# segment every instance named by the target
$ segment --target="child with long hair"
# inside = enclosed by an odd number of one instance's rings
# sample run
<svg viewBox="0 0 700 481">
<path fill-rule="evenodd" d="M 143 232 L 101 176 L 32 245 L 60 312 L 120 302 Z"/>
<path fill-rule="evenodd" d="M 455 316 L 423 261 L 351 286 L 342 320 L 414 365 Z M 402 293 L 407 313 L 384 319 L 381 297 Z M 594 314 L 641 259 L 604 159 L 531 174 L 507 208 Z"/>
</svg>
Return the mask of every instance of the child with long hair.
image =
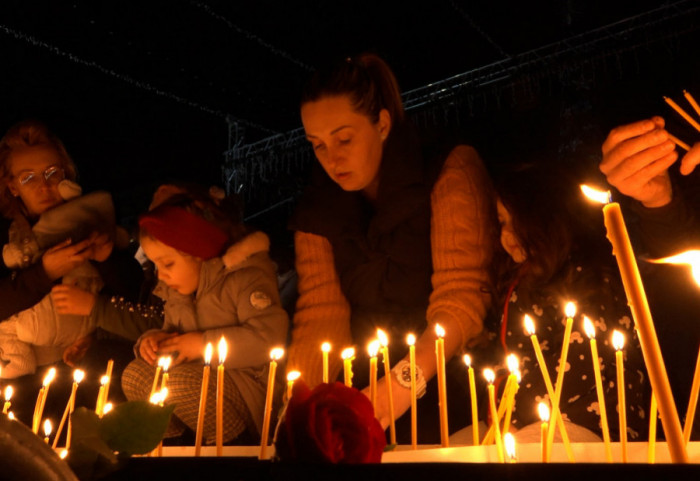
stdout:
<svg viewBox="0 0 700 481">
<path fill-rule="evenodd" d="M 288 328 L 288 317 L 280 304 L 274 264 L 268 256 L 269 242 L 267 236 L 259 232 L 247 235 L 240 218 L 232 218 L 214 199 L 191 190 L 174 194 L 139 219 L 141 245 L 146 255 L 156 266 L 159 282 L 153 293 L 164 300 L 164 324 L 162 329 L 146 331 L 136 343 L 135 350 L 137 357 L 124 371 L 122 383 L 125 394 L 131 400 L 148 400 L 155 373 L 157 357 L 169 356 L 173 359 L 169 372 L 167 403 L 176 405 L 167 437 L 180 434 L 187 428 L 196 429 L 205 347 L 207 343 L 217 344 L 223 335 L 230 347 L 225 361 L 226 375 L 224 398 L 224 441 L 231 441 L 245 431 L 254 435 L 259 434 L 262 422 L 270 349 L 284 344 Z M 204 429 L 204 443 L 213 443 L 215 439 L 215 396 L 208 397 Z M 215 376 L 211 376 L 210 394 L 216 391 Z"/>
<path fill-rule="evenodd" d="M 500 175 L 496 182 L 498 216 L 501 229 L 500 241 L 502 248 L 495 261 L 495 307 L 500 310 L 500 322 L 495 328 L 500 345 L 507 353 L 514 352 L 521 360 L 522 380 L 517 394 L 512 423 L 522 441 L 529 438 L 528 432 L 539 437 L 538 402 L 548 397 L 538 362 L 523 320 L 525 313 L 533 318 L 551 380 L 556 380 L 566 321 L 564 306 L 570 300 L 577 305 L 566 365 L 560 408 L 572 440 L 586 441 L 601 433 L 598 402 L 589 345 L 582 321 L 584 314 L 594 323 L 597 334 L 609 424 L 614 437 L 618 436 L 615 356 L 611 340 L 612 330 L 621 330 L 625 336 L 625 371 L 628 429 L 629 438 L 635 439 L 644 428 L 646 413 L 644 392 L 646 377 L 638 341 L 611 252 L 602 231 L 595 231 L 590 227 L 603 224 L 597 219 L 587 220 L 579 188 L 557 169 L 525 167 L 511 170 Z"/>
</svg>

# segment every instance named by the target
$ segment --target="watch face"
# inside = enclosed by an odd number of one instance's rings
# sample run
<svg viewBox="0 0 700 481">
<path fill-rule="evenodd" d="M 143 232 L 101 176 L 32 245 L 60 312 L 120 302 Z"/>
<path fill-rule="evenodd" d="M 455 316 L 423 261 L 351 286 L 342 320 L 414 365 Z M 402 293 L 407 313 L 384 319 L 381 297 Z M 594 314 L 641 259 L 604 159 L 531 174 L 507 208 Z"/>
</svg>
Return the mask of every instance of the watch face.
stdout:
<svg viewBox="0 0 700 481">
<path fill-rule="evenodd" d="M 410 383 L 411 381 L 410 370 L 410 366 L 404 366 L 403 370 L 402 371 L 402 376 L 403 380 L 407 383 Z"/>
</svg>

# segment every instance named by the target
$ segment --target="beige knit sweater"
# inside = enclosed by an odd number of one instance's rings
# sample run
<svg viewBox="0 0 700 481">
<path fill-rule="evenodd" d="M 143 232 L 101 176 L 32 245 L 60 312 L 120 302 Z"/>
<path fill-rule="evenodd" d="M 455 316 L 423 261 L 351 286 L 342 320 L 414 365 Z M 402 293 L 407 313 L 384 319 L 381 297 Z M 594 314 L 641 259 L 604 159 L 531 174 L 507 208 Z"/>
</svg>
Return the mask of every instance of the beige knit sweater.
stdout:
<svg viewBox="0 0 700 481">
<path fill-rule="evenodd" d="M 428 323 L 432 324 L 446 318 L 452 318 L 461 328 L 461 346 L 481 332 L 484 318 L 490 301 L 487 291 L 488 275 L 487 268 L 493 248 L 496 227 L 490 179 L 476 151 L 469 146 L 459 145 L 450 152 L 431 193 L 431 240 L 433 269 L 432 284 L 433 288 L 427 312 Z M 292 341 L 288 354 L 288 369 L 299 370 L 310 388 L 322 381 L 322 356 L 320 347 L 323 342 L 330 342 L 333 348 L 330 358 L 330 379 L 336 378 L 342 366 L 339 351 L 354 344 L 350 333 L 350 306 L 343 294 L 334 265 L 332 246 L 325 237 L 296 231 L 295 236 L 296 266 L 299 278 L 299 296 L 293 321 Z"/>
</svg>

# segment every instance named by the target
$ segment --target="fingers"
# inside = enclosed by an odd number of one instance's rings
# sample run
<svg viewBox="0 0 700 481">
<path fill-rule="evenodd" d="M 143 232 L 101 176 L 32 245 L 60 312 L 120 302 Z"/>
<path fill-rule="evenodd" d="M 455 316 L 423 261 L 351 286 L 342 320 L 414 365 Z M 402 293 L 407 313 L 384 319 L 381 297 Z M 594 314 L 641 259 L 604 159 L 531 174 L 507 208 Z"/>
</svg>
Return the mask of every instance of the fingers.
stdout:
<svg viewBox="0 0 700 481">
<path fill-rule="evenodd" d="M 605 153 L 602 161 L 600 165 L 600 170 L 607 176 L 614 174 L 617 169 L 625 169 L 630 174 L 642 168 L 646 165 L 664 156 L 675 149 L 675 144 L 669 140 L 666 130 L 653 130 L 644 134 L 630 138 L 618 143 Z"/>
<path fill-rule="evenodd" d="M 664 124 L 662 117 L 653 117 L 652 119 L 648 119 L 617 127 L 612 130 L 611 131 L 602 146 L 602 151 L 604 155 L 606 155 L 620 144 L 628 140 L 645 134 L 658 129 L 662 129 Z"/>
<path fill-rule="evenodd" d="M 700 142 L 694 144 L 690 150 L 683 158 L 681 162 L 681 166 L 680 171 L 682 175 L 688 175 L 693 172 L 693 171 L 698 164 L 700 164 Z"/>
<path fill-rule="evenodd" d="M 620 162 L 614 167 L 601 165 L 601 170 L 606 176 L 609 183 L 622 191 L 628 191 L 633 190 L 631 185 L 624 185 L 634 178 L 640 179 L 645 178 L 647 182 L 664 171 L 676 160 L 678 156 L 675 150 L 675 146 L 671 141 L 666 141 L 661 144 L 652 146 L 636 153 L 625 154 L 624 162 Z M 665 165 L 665 168 L 658 170 L 659 165 Z M 645 183 L 636 183 L 637 187 Z M 603 168 L 610 168 L 606 172 Z"/>
<path fill-rule="evenodd" d="M 72 239 L 69 238 L 65 240 L 46 250 L 46 253 L 50 253 L 55 252 L 66 247 L 71 244 L 72 240 Z"/>
</svg>

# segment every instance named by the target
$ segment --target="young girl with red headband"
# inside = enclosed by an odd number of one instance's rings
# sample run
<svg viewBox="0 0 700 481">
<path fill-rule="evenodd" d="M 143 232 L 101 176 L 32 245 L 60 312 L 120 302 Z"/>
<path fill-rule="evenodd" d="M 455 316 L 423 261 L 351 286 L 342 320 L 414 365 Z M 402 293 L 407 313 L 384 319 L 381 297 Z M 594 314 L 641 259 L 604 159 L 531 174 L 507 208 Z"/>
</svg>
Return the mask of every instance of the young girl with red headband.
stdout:
<svg viewBox="0 0 700 481">
<path fill-rule="evenodd" d="M 246 236 L 242 222 L 233 220 L 209 197 L 187 193 L 174 195 L 139 219 L 141 246 L 147 256 L 156 266 L 159 282 L 153 293 L 164 300 L 164 324 L 162 329 L 146 331 L 135 344 L 136 359 L 124 370 L 122 384 L 127 398 L 145 400 L 149 397 L 158 357 L 171 356 L 172 362 L 169 371 L 167 403 L 176 405 L 167 437 L 182 434 L 186 428 L 196 430 L 205 347 L 208 342 L 217 345 L 223 335 L 228 344 L 228 354 L 225 361 L 226 374 L 224 398 L 224 441 L 231 441 L 246 431 L 255 435 L 259 434 L 262 423 L 270 349 L 285 344 L 289 319 L 280 304 L 275 267 L 268 254 L 269 240 L 261 231 Z M 213 443 L 215 439 L 215 396 L 208 397 L 204 429 L 204 443 Z M 209 393 L 216 392 L 215 376 L 210 376 Z"/>
</svg>

